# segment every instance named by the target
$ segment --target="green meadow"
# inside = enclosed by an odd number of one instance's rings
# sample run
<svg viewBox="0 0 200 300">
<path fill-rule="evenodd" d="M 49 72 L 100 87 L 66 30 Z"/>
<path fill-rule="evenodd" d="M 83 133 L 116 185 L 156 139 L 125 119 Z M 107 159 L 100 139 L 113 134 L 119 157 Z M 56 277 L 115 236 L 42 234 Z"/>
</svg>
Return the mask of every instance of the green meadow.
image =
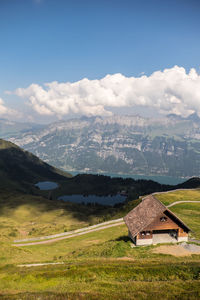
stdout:
<svg viewBox="0 0 200 300">
<path fill-rule="evenodd" d="M 6 266 L 6 268 L 1 270 L 1 278 L 0 287 L 4 291 L 1 295 L 1 299 L 156 299 L 188 299 L 199 299 L 200 294 L 199 287 L 199 260 L 195 259 L 184 262 L 180 260 L 177 261 L 163 257 L 155 257 L 153 260 L 139 259 L 133 261 L 118 259 L 107 259 L 103 258 L 98 260 L 90 259 L 78 260 L 58 266 L 47 266 L 18 269 L 12 266 Z"/>
<path fill-rule="evenodd" d="M 140 247 L 131 248 L 132 243 L 127 237 L 127 229 L 123 224 L 122 226 L 111 228 L 51 244 L 30 246 L 18 248 L 5 244 L 1 250 L 4 254 L 0 263 L 0 289 L 2 299 L 119 299 L 152 299 L 156 297 L 161 297 L 167 299 L 198 299 L 200 292 L 199 286 L 200 282 L 200 255 L 194 255 L 186 257 L 176 257 L 168 255 L 155 254 L 153 251 L 157 246 Z M 18 267 L 17 264 L 37 263 L 39 262 L 65 262 L 61 265 L 52 265 L 32 267 Z"/>
<path fill-rule="evenodd" d="M 163 204 L 168 205 L 177 201 L 200 201 L 200 189 L 192 189 L 188 190 L 181 190 L 166 192 L 158 194 L 156 194 L 156 198 L 160 200 Z"/>
<path fill-rule="evenodd" d="M 125 206 L 116 208 L 97 205 L 85 205 L 67 202 L 48 200 L 40 195 L 34 195 L 24 194 L 20 192 L 0 189 L 0 239 L 3 241 L 12 241 L 16 239 L 30 238 L 39 236 L 52 235 L 50 234 L 65 232 L 92 225 L 112 219 L 119 218 L 123 216 L 141 201 L 139 200 L 135 200 L 128 202 Z"/>
<path fill-rule="evenodd" d="M 15 195 L 15 203 L 10 195 L 4 208 L 2 199 L 0 222 L 0 299 L 95 299 L 200 299 L 200 255 L 194 254 L 190 256 L 178 257 L 170 255 L 154 253 L 155 249 L 160 246 L 133 247 L 128 235 L 126 226 L 122 225 L 49 244 L 21 247 L 14 247 L 11 242 L 18 237 L 32 237 L 48 233 L 57 233 L 74 228 L 86 226 L 92 222 L 98 222 L 103 220 L 105 216 L 119 217 L 120 211 L 105 211 L 97 214 L 98 209 L 85 206 L 75 206 L 61 202 L 57 208 L 52 201 L 42 203 L 42 197 L 25 198 Z M 200 218 L 200 203 L 182 203 L 169 208 L 174 212 L 194 231 L 190 234 L 196 238 L 200 238 L 199 226 Z M 170 194 L 174 196 L 174 201 L 184 196 L 181 191 L 159 194 L 163 201 L 170 201 Z M 21 267 L 17 265 L 36 263 L 50 263 L 48 262 L 64 263 L 59 265 L 50 265 L 30 267 Z M 200 191 L 183 191 L 190 200 L 197 199 Z M 130 201 L 122 214 L 134 207 L 135 203 Z"/>
</svg>

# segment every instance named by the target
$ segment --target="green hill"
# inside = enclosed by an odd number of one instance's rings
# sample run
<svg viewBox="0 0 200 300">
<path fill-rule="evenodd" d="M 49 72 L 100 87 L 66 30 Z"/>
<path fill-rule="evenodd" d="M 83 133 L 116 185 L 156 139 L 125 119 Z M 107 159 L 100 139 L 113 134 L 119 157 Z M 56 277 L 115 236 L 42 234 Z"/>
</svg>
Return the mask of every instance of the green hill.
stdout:
<svg viewBox="0 0 200 300">
<path fill-rule="evenodd" d="M 20 238 L 28 236 L 29 237 L 66 231 L 94 224 L 109 218 L 116 217 L 124 211 L 129 209 L 129 203 L 124 207 L 112 208 L 95 205 L 91 206 L 60 201 L 56 201 L 58 195 L 74 193 L 82 193 L 89 194 L 102 192 L 102 187 L 104 185 L 103 194 L 116 193 L 121 188 L 130 186 L 134 182 L 126 180 L 121 182 L 120 179 L 115 180 L 105 176 L 85 175 L 80 175 L 72 178 L 69 174 L 59 170 L 45 163 L 34 155 L 24 150 L 10 142 L 0 139 L 0 240 L 5 241 L 12 240 L 13 237 Z M 49 180 L 55 181 L 60 185 L 52 194 L 53 201 L 49 199 L 49 191 L 41 191 L 33 185 L 39 181 L 44 181 Z"/>
<path fill-rule="evenodd" d="M 24 150 L 12 143 L 4 140 L 0 138 L 0 188 L 10 187 L 14 187 L 18 189 L 27 188 L 31 186 L 39 181 L 50 180 L 63 180 L 70 176 L 70 174 L 61 171 L 45 163 L 34 155 L 29 152 Z"/>
</svg>

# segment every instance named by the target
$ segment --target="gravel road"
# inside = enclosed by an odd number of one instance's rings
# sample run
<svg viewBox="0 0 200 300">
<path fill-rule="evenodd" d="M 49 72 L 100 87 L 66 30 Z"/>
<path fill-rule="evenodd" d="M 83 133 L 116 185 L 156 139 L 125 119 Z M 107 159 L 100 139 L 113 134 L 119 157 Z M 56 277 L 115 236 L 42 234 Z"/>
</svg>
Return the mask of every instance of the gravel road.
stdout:
<svg viewBox="0 0 200 300">
<path fill-rule="evenodd" d="M 200 203 L 200 201 L 177 201 L 167 206 L 167 208 L 171 207 L 178 204 L 185 203 Z"/>
<path fill-rule="evenodd" d="M 86 230 L 82 232 L 75 233 L 70 235 L 57 238 L 55 238 L 48 240 L 35 242 L 29 243 L 13 244 L 13 246 L 20 247 L 25 246 L 29 246 L 42 244 L 46 244 L 70 238 L 86 234 L 97 231 L 104 229 L 105 229 L 117 226 L 122 225 L 124 224 L 124 220 L 123 222 L 116 223 L 108 225 L 103 225 L 105 226 L 95 228 L 90 230 Z"/>
</svg>

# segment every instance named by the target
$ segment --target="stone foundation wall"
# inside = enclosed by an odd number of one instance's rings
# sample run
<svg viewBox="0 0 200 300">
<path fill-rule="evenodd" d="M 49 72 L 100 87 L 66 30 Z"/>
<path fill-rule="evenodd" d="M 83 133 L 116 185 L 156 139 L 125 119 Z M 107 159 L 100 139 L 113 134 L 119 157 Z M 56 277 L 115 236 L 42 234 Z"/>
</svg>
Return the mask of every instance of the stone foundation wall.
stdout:
<svg viewBox="0 0 200 300">
<path fill-rule="evenodd" d="M 183 241 L 187 242 L 188 240 L 188 236 L 184 236 L 186 237 L 178 237 L 178 241 L 176 242 L 185 242 Z"/>
<path fill-rule="evenodd" d="M 153 241 L 152 239 L 137 239 L 136 244 L 137 246 L 144 245 L 150 245 L 154 242 Z"/>
</svg>

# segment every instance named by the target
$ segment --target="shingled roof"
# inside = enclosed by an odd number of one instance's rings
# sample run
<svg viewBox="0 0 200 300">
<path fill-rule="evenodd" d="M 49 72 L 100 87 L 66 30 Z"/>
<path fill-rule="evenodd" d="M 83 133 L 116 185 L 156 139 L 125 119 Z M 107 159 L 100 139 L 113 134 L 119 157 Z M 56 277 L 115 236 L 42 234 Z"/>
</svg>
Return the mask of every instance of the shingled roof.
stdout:
<svg viewBox="0 0 200 300">
<path fill-rule="evenodd" d="M 132 237 L 134 237 L 140 232 L 153 222 L 155 218 L 164 212 L 167 211 L 171 214 L 184 226 L 189 230 L 190 230 L 187 225 L 186 225 L 173 213 L 163 204 L 157 199 L 152 195 L 148 195 L 147 197 L 143 199 L 141 203 L 128 213 L 124 218 L 124 220 L 128 228 L 131 233 Z"/>
</svg>

